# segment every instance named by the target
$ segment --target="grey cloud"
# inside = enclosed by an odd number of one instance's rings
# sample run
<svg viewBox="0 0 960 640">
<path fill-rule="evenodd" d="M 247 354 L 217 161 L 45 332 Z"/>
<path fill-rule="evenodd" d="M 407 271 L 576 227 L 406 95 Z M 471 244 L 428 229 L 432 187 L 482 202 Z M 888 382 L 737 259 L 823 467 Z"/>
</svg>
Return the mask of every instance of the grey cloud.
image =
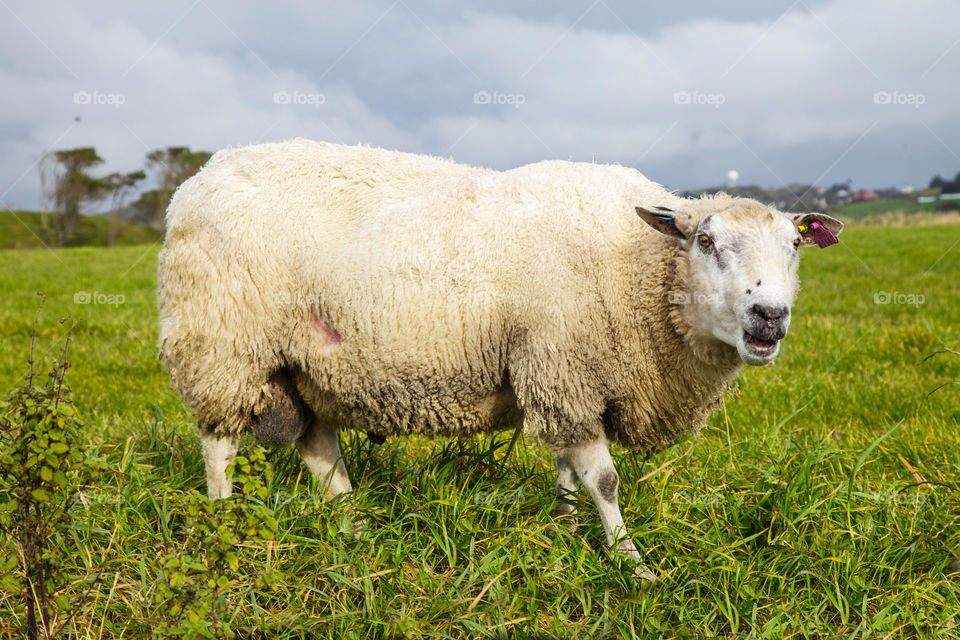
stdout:
<svg viewBox="0 0 960 640">
<path fill-rule="evenodd" d="M 326 3 L 268 6 L 250 3 L 196 2 L 153 4 L 107 3 L 10 6 L 19 19 L 0 20 L 0 136 L 5 152 L 0 158 L 1 199 L 24 208 L 38 205 L 37 173 L 29 168 L 44 148 L 95 145 L 110 162 L 107 171 L 139 168 L 148 149 L 179 143 L 206 149 L 300 136 L 452 156 L 459 161 L 503 168 L 551 157 L 635 165 L 654 179 L 680 189 L 719 183 L 730 167 L 739 169 L 744 182 L 767 184 L 819 180 L 824 184 L 852 177 L 859 185 L 922 184 L 935 172 L 952 173 L 960 168 L 960 95 L 955 87 L 960 55 L 953 27 L 960 22 L 960 7 L 950 0 L 909 3 L 838 0 L 815 2 L 688 3 L 647 7 L 634 3 L 399 2 Z M 74 102 L 77 91 L 123 96 L 123 104 Z M 292 103 L 276 103 L 277 92 L 290 94 Z"/>
</svg>

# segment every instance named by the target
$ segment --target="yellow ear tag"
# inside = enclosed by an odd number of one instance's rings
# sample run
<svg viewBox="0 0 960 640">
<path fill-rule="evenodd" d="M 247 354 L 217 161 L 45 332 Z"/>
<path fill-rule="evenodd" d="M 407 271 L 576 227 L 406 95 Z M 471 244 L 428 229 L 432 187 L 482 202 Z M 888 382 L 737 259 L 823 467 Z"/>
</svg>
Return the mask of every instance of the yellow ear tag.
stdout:
<svg viewBox="0 0 960 640">
<path fill-rule="evenodd" d="M 809 230 L 809 226 L 805 223 L 800 223 L 797 228 L 799 232 L 799 233 L 804 234 Z"/>
</svg>

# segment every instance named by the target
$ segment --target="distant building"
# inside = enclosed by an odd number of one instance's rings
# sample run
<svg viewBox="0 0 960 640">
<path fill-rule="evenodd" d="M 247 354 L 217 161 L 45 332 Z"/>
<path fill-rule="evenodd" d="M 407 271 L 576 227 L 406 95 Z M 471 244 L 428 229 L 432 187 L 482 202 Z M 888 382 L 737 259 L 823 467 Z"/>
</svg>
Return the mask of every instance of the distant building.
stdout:
<svg viewBox="0 0 960 640">
<path fill-rule="evenodd" d="M 850 197 L 850 202 L 869 201 L 874 201 L 879 200 L 879 196 L 875 193 L 871 191 L 863 190 L 853 192 Z"/>
</svg>

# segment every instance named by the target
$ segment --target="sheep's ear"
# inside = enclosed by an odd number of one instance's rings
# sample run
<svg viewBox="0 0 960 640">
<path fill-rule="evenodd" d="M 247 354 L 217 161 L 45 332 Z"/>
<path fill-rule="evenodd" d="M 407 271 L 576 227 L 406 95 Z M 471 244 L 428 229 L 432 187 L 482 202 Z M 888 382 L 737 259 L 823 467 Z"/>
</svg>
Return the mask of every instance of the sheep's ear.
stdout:
<svg viewBox="0 0 960 640">
<path fill-rule="evenodd" d="M 801 244 L 804 246 L 816 244 L 822 248 L 838 243 L 837 236 L 844 227 L 843 223 L 833 217 L 820 213 L 802 213 L 800 214 L 789 214 L 801 237 Z"/>
<path fill-rule="evenodd" d="M 639 206 L 635 207 L 637 213 L 642 220 L 659 232 L 668 235 L 683 239 L 687 239 L 687 234 L 682 227 L 686 221 L 686 216 L 666 207 L 659 206 L 649 209 Z"/>
</svg>

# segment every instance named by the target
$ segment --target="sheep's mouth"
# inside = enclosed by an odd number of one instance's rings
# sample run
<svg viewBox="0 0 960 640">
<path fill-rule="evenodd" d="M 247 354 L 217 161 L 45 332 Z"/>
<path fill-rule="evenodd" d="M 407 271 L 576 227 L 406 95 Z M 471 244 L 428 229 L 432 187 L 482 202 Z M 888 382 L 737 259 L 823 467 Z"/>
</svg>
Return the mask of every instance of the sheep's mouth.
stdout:
<svg viewBox="0 0 960 640">
<path fill-rule="evenodd" d="M 741 335 L 737 349 L 740 353 L 740 357 L 746 364 L 759 365 L 769 364 L 776 356 L 780 349 L 780 340 L 766 340 L 757 337 L 745 330 Z"/>
<path fill-rule="evenodd" d="M 743 331 L 741 342 L 747 354 L 756 360 L 765 361 L 776 355 L 778 351 L 779 341 L 775 339 L 767 340 L 755 336 L 746 331 Z"/>
</svg>

